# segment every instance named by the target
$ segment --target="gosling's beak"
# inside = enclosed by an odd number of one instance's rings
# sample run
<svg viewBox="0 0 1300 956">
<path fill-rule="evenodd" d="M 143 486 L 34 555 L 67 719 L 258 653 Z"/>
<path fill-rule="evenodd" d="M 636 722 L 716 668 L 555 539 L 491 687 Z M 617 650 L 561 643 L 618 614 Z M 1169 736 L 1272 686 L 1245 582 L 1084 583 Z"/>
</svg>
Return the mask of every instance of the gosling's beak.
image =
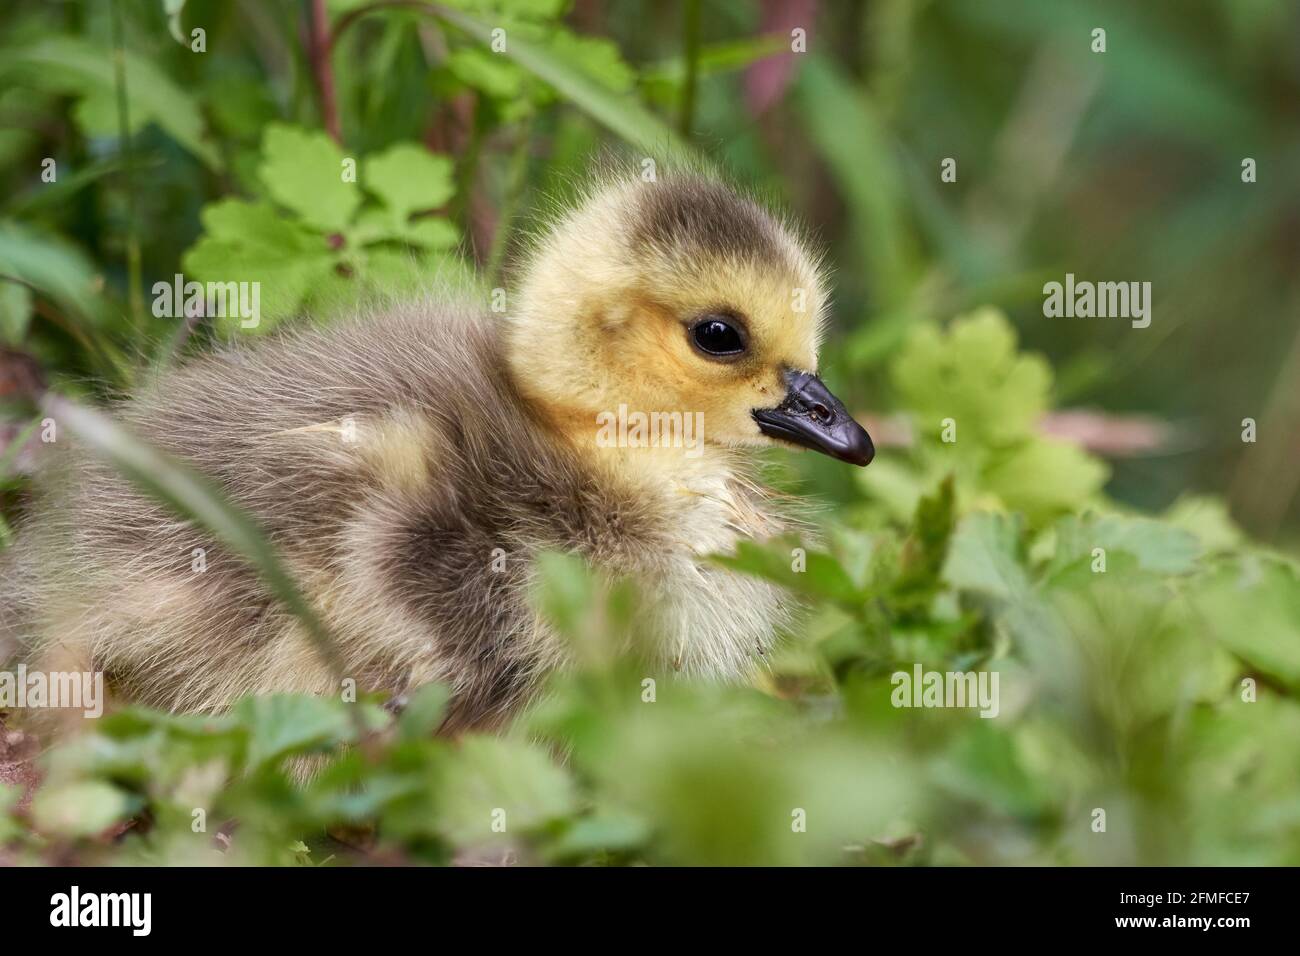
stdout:
<svg viewBox="0 0 1300 956">
<path fill-rule="evenodd" d="M 815 374 L 790 369 L 783 374 L 788 391 L 783 401 L 774 408 L 753 410 L 752 414 L 763 434 L 812 449 L 853 464 L 865 467 L 874 458 L 874 446 L 866 430 L 851 417 L 843 405 Z"/>
</svg>

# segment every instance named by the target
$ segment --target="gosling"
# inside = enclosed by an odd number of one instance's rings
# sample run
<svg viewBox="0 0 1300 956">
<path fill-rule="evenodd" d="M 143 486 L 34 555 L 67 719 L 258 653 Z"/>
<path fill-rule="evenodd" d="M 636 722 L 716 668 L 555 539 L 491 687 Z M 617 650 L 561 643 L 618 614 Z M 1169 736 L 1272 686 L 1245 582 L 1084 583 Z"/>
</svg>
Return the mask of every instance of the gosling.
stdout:
<svg viewBox="0 0 1300 956">
<path fill-rule="evenodd" d="M 769 583 L 715 566 L 706 556 L 790 529 L 793 520 L 753 476 L 746 448 L 775 443 L 809 448 L 861 466 L 875 454 L 870 438 L 815 374 L 827 295 L 820 266 L 796 231 L 749 198 L 698 174 L 679 173 L 651 182 L 628 176 L 593 186 L 533 242 L 513 305 L 503 315 L 461 302 L 417 301 L 205 356 L 168 373 L 115 412 L 136 434 L 211 478 L 262 526 L 338 641 L 345 673 L 360 687 L 399 696 L 430 681 L 445 682 L 452 695 L 445 731 L 493 728 L 519 710 L 570 651 L 530 601 L 538 555 L 550 549 L 577 554 L 600 570 L 637 583 L 656 665 L 693 675 L 739 680 L 751 672 L 787 621 L 788 598 Z M 138 492 L 111 468 L 64 439 L 49 447 L 33 507 L 4 563 L 0 627 L 46 669 L 103 672 L 114 697 L 177 712 L 219 712 L 242 695 L 275 692 L 339 693 L 338 677 L 253 571 L 199 527 Z"/>
</svg>

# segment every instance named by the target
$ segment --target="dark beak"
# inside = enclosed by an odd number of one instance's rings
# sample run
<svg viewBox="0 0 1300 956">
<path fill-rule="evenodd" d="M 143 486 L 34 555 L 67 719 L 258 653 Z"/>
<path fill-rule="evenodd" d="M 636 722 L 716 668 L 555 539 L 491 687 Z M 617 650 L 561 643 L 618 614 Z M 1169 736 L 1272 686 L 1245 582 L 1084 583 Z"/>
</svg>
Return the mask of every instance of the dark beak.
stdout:
<svg viewBox="0 0 1300 956">
<path fill-rule="evenodd" d="M 755 409 L 752 413 L 763 434 L 800 446 L 815 450 L 855 465 L 866 466 L 874 458 L 874 446 L 866 430 L 851 417 L 841 402 L 831 393 L 817 376 L 807 372 L 788 370 L 784 374 L 787 390 L 785 399 L 773 409 Z"/>
</svg>

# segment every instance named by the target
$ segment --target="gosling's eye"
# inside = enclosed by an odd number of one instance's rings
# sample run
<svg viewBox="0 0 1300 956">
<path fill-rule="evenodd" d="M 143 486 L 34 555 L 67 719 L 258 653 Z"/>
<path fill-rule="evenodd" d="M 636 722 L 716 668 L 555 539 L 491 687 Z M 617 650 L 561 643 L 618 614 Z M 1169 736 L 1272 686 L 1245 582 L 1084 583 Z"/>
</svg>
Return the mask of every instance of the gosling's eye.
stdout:
<svg viewBox="0 0 1300 956">
<path fill-rule="evenodd" d="M 741 355 L 746 350 L 746 340 L 744 334 L 731 318 L 718 315 L 708 315 L 698 320 L 689 330 L 692 342 L 702 352 L 710 357 L 731 358 Z"/>
</svg>

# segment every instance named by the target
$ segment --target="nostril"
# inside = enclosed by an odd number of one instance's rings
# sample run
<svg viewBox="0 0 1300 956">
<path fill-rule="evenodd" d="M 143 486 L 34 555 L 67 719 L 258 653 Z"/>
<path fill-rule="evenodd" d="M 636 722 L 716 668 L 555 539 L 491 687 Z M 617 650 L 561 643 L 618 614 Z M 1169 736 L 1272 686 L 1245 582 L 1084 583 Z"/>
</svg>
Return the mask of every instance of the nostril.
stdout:
<svg viewBox="0 0 1300 956">
<path fill-rule="evenodd" d="M 831 411 L 825 404 L 819 403 L 812 404 L 811 410 L 813 417 L 823 424 L 830 422 L 833 416 Z"/>
</svg>

